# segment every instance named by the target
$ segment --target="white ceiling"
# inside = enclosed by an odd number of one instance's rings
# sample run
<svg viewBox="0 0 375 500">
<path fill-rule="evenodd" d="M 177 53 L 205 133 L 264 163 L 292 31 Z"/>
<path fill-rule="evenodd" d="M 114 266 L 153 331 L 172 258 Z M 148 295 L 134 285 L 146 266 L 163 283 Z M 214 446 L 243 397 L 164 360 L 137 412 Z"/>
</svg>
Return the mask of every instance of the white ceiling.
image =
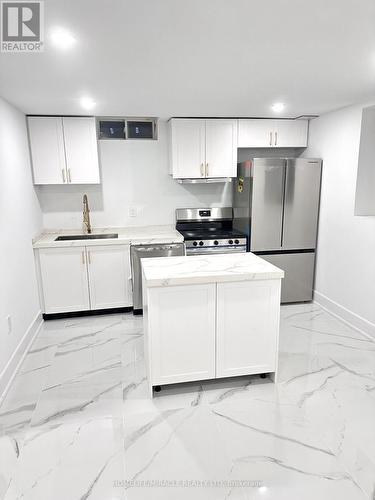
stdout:
<svg viewBox="0 0 375 500">
<path fill-rule="evenodd" d="M 98 104 L 91 113 L 98 115 L 173 116 L 273 116 L 269 106 L 276 101 L 286 102 L 285 116 L 318 114 L 353 103 L 372 99 L 375 95 L 375 0 L 64 0 L 45 0 L 46 46 L 43 54 L 0 54 L 0 94 L 27 113 L 60 114 L 85 114 L 78 102 L 83 95 L 92 97 Z M 78 40 L 72 51 L 60 52 L 49 43 L 48 35 L 55 26 L 67 27 Z"/>
</svg>

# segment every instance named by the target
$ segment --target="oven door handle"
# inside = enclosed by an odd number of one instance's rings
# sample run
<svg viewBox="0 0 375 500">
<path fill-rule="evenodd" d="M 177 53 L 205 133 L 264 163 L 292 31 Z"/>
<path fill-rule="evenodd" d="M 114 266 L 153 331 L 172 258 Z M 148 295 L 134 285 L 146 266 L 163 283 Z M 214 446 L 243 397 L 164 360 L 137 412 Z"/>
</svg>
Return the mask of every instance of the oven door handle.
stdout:
<svg viewBox="0 0 375 500">
<path fill-rule="evenodd" d="M 240 246 L 236 247 L 230 246 L 226 247 L 220 246 L 222 247 L 208 247 L 204 248 L 198 247 L 199 248 L 194 247 L 194 248 L 190 247 L 186 249 L 186 255 L 197 255 L 214 254 L 218 254 L 241 253 L 246 253 L 246 246 Z"/>
</svg>

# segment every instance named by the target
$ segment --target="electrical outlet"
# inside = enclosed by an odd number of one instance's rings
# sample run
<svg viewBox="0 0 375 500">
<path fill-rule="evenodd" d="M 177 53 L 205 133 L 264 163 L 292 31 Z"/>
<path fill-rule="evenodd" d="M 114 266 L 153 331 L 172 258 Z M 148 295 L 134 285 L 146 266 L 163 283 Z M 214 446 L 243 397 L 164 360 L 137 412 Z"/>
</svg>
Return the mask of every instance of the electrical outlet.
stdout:
<svg viewBox="0 0 375 500">
<path fill-rule="evenodd" d="M 6 317 L 7 324 L 8 330 L 8 334 L 11 334 L 12 332 L 12 319 L 10 315 L 9 315 L 7 316 Z"/>
<path fill-rule="evenodd" d="M 137 217 L 138 213 L 137 208 L 135 207 L 129 207 L 129 212 L 128 210 L 129 216 L 130 217 Z"/>
</svg>

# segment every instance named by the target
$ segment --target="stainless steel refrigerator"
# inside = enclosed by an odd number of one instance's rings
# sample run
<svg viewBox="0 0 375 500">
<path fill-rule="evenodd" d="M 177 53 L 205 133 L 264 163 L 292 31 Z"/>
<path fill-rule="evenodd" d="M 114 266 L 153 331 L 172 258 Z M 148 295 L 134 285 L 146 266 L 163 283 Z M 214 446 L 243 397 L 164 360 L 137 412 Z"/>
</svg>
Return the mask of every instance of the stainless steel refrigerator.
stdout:
<svg viewBox="0 0 375 500">
<path fill-rule="evenodd" d="M 322 161 L 318 159 L 255 158 L 239 164 L 233 197 L 234 219 L 233 226 L 248 235 L 248 249 L 285 271 L 285 277 L 282 283 L 281 303 L 312 301 L 319 208 Z"/>
</svg>

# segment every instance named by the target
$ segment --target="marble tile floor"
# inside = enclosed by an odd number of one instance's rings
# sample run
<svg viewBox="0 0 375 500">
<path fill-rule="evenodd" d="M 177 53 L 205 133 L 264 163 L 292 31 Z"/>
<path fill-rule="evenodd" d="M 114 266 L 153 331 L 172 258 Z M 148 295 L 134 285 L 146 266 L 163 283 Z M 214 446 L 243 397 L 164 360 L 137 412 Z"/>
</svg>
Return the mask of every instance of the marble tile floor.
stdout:
<svg viewBox="0 0 375 500">
<path fill-rule="evenodd" d="M 125 500 L 213 499 L 342 500 L 375 499 L 375 343 L 313 304 L 283 306 L 280 337 L 280 373 L 278 385 L 256 376 L 163 388 L 152 401 L 148 398 L 143 353 L 142 319 L 131 314 L 102 316 L 46 322 L 31 348 L 0 409 L 0 500 Z"/>
</svg>

